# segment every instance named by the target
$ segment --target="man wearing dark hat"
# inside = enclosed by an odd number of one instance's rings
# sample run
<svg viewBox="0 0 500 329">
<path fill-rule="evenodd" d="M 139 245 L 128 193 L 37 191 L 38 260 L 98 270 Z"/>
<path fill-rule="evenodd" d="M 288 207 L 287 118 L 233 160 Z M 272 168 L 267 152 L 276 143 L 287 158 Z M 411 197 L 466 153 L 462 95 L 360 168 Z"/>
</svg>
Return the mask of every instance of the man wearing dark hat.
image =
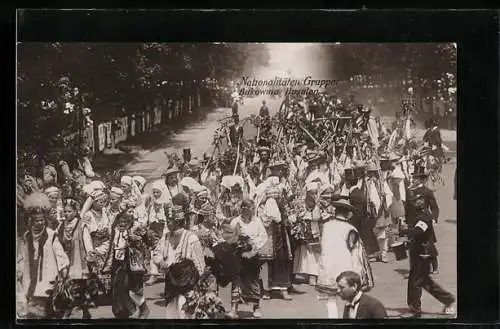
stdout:
<svg viewBox="0 0 500 329">
<path fill-rule="evenodd" d="M 436 157 L 442 159 L 444 158 L 444 153 L 442 148 L 442 144 L 441 133 L 439 127 L 439 122 L 436 118 L 431 121 L 431 127 L 427 137 L 429 145 L 432 149 L 432 154 Z"/>
<path fill-rule="evenodd" d="M 435 251 L 434 244 L 434 237 L 433 218 L 426 209 L 426 195 L 420 190 L 416 189 L 411 191 L 408 196 L 408 200 L 413 206 L 415 210 L 412 225 L 409 225 L 408 236 L 409 240 L 410 272 L 408 280 L 408 290 L 407 303 L 410 309 L 402 317 L 421 317 L 421 300 L 422 288 L 428 292 L 442 303 L 444 307 L 443 313 L 453 315 L 455 312 L 451 306 L 455 301 L 455 297 L 440 286 L 430 277 L 430 263 Z"/>
<path fill-rule="evenodd" d="M 370 221 L 367 210 L 368 208 L 367 201 L 367 193 L 366 186 L 360 182 L 360 178 L 356 175 L 353 168 L 345 169 L 344 176 L 345 181 L 348 192 L 348 196 L 350 203 L 355 209 L 352 217 L 350 221 L 357 229 L 365 246 L 367 253 L 374 258 L 377 257 L 379 250 L 378 242 L 374 233 L 375 221 Z"/>
<path fill-rule="evenodd" d="M 414 183 L 409 189 L 409 193 L 415 193 L 423 196 L 424 202 L 422 209 L 428 213 L 435 224 L 437 223 L 439 215 L 439 207 L 433 192 L 425 184 L 427 177 L 424 166 L 417 166 L 413 175 Z M 411 227 L 416 221 L 416 217 L 417 209 L 412 202 L 407 202 L 405 211 L 407 223 Z M 438 272 L 437 250 L 436 248 L 435 255 L 431 258 L 432 272 Z M 434 247 L 437 240 L 433 230 L 432 232 L 433 249 Z"/>
</svg>

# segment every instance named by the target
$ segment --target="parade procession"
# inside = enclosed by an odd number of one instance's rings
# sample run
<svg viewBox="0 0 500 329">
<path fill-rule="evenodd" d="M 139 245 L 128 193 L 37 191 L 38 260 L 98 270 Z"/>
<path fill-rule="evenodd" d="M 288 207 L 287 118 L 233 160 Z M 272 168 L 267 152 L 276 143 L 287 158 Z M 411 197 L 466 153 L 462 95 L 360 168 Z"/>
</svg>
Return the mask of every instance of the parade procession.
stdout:
<svg viewBox="0 0 500 329">
<path fill-rule="evenodd" d="M 412 87 L 401 89 L 401 102 L 393 111 L 396 117 L 389 122 L 377 112 L 375 102 L 358 99 L 355 94 L 331 91 L 260 97 L 248 97 L 240 92 L 242 85 L 233 84 L 225 89 L 226 100 L 217 109 L 218 117 L 202 127 L 196 138 L 172 141 L 168 149 L 156 151 L 151 167 L 158 175 L 139 174 L 130 167 L 111 172 L 99 172 L 93 168 L 93 149 L 82 146 L 72 159 L 59 155 L 30 154 L 31 159 L 44 157 L 40 170 L 29 164 L 17 169 L 21 176 L 17 188 L 17 214 L 18 218 L 16 303 L 18 319 L 86 320 L 93 319 L 225 319 L 280 318 L 279 309 L 289 309 L 290 314 L 309 308 L 311 316 L 332 319 L 424 318 L 431 307 L 435 317 L 456 317 L 456 291 L 443 284 L 442 267 L 450 267 L 448 257 L 442 259 L 438 242 L 449 238 L 441 234 L 445 206 L 436 195 L 450 194 L 449 200 L 456 200 L 455 183 L 449 174 L 450 152 L 441 133 L 442 123 L 437 116 L 430 118 L 422 128 Z"/>
</svg>

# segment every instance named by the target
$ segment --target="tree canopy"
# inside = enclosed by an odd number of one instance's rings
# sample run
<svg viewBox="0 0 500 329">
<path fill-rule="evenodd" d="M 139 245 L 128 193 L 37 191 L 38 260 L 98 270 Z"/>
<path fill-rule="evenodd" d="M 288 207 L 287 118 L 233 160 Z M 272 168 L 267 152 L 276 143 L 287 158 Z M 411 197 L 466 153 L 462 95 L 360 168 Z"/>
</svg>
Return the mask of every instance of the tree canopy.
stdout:
<svg viewBox="0 0 500 329">
<path fill-rule="evenodd" d="M 128 113 L 143 111 L 147 105 L 154 104 L 158 95 L 166 95 L 177 94 L 180 88 L 203 87 L 207 78 L 215 79 L 221 83 L 238 77 L 257 66 L 266 66 L 270 60 L 265 44 L 229 43 L 55 43 L 19 43 L 17 63 L 18 82 L 18 132 L 20 144 L 44 143 L 69 130 L 75 129 L 77 108 L 91 108 L 93 121 L 108 120 L 118 115 L 124 107 Z"/>
</svg>

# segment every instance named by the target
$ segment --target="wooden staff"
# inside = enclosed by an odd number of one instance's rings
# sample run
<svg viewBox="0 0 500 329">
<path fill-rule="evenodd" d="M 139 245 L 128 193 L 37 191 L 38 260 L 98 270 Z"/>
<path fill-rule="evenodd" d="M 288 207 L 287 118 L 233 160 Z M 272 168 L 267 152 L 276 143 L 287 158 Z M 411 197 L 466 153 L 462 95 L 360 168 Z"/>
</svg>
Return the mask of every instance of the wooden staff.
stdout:
<svg viewBox="0 0 500 329">
<path fill-rule="evenodd" d="M 238 136 L 237 156 L 235 166 L 233 171 L 233 175 L 235 175 L 237 170 L 239 160 L 240 156 L 240 147 L 241 141 L 240 143 L 240 139 Z"/>
</svg>

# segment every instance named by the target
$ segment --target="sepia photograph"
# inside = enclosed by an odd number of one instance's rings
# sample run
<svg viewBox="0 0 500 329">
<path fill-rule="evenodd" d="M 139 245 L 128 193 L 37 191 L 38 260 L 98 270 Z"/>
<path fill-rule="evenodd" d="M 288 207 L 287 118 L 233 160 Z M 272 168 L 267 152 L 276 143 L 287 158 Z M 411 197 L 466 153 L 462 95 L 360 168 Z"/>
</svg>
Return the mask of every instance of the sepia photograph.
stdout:
<svg viewBox="0 0 500 329">
<path fill-rule="evenodd" d="M 457 318 L 457 47 L 455 43 L 219 43 L 154 43 L 18 42 L 16 52 L 16 172 L 17 176 L 16 247 L 16 318 L 45 320 L 148 319 L 412 319 Z"/>
</svg>

